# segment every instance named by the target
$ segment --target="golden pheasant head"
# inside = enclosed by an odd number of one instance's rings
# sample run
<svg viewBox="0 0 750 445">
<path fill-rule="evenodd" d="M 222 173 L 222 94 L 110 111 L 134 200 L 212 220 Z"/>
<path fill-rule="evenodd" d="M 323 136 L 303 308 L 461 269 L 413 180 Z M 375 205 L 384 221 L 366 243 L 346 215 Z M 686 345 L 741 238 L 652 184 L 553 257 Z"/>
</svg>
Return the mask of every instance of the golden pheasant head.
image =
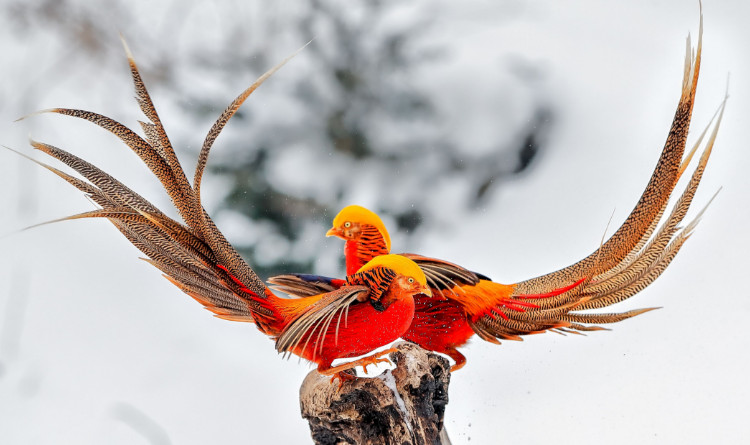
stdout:
<svg viewBox="0 0 750 445">
<path fill-rule="evenodd" d="M 426 276 L 419 266 L 413 261 L 400 255 L 389 254 L 376 257 L 363 266 L 354 274 L 346 278 L 349 285 L 364 285 L 370 288 L 368 297 L 375 308 L 382 311 L 395 301 L 421 294 L 432 296 L 432 292 L 427 282 Z"/>
<path fill-rule="evenodd" d="M 387 251 L 390 252 L 391 242 L 389 234 L 382 220 L 373 212 L 363 207 L 356 205 L 350 205 L 341 210 L 334 219 L 332 228 L 326 234 L 326 236 L 335 236 L 347 241 L 359 241 L 360 237 L 369 230 L 377 230 L 385 241 Z"/>
</svg>

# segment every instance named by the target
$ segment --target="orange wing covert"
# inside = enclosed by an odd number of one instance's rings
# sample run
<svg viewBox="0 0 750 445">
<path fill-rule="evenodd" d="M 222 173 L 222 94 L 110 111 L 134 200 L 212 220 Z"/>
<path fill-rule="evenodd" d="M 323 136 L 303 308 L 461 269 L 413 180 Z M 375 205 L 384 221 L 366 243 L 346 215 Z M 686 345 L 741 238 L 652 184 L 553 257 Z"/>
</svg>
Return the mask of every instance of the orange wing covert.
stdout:
<svg viewBox="0 0 750 445">
<path fill-rule="evenodd" d="M 411 327 L 403 337 L 425 348 L 448 354 L 456 360 L 455 370 L 465 365 L 465 357 L 455 348 L 462 346 L 475 334 L 486 341 L 497 343 L 501 340 L 521 340 L 523 335 L 553 331 L 563 334 L 604 329 L 590 324 L 615 323 L 649 311 L 654 308 L 634 310 L 622 313 L 592 314 L 577 312 L 583 310 L 604 308 L 627 299 L 644 289 L 664 271 L 694 230 L 705 208 L 686 226 L 680 227 L 698 187 L 713 147 L 723 114 L 726 99 L 717 112 L 718 118 L 690 180 L 663 224 L 659 227 L 675 187 L 709 130 L 711 122 L 700 136 L 691 151 L 683 158 L 694 102 L 701 60 L 703 23 L 701 18 L 698 45 L 693 59 L 688 36 L 682 92 L 668 137 L 653 174 L 640 199 L 626 220 L 608 241 L 586 258 L 564 269 L 512 285 L 499 284 L 453 263 L 413 254 L 402 254 L 420 264 L 435 295 L 444 297 L 444 301 L 415 297 L 416 311 Z M 390 253 L 390 240 L 382 220 L 374 213 L 359 206 L 350 206 L 340 211 L 327 235 L 340 237 L 346 241 L 345 254 L 348 271 L 378 254 Z M 305 285 L 297 281 L 285 291 L 297 292 Z M 270 281 L 281 284 L 286 278 L 278 276 Z"/>
</svg>

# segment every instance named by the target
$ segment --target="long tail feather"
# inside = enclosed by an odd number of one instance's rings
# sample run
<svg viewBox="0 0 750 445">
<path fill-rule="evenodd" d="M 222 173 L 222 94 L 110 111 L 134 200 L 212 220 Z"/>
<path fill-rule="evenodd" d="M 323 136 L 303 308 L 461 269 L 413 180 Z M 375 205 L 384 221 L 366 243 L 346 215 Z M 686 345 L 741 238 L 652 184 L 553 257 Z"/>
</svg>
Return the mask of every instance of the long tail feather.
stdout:
<svg viewBox="0 0 750 445">
<path fill-rule="evenodd" d="M 565 269 L 515 285 L 510 301 L 528 294 L 542 294 L 550 297 L 534 300 L 536 307 L 525 308 L 521 311 L 506 311 L 498 316 L 488 314 L 470 322 L 475 331 L 483 338 L 493 337 L 500 338 L 545 330 L 554 330 L 564 333 L 579 331 L 602 330 L 597 326 L 585 326 L 586 323 L 615 323 L 641 314 L 654 309 L 640 309 L 622 313 L 600 314 L 587 314 L 573 311 L 603 308 L 625 300 L 643 290 L 663 273 L 692 233 L 711 200 L 685 228 L 678 227 L 687 213 L 697 190 L 714 145 L 726 106 L 726 97 L 687 155 L 683 158 L 696 90 L 702 50 L 702 17 L 698 43 L 694 58 L 691 54 L 689 37 L 681 98 L 667 141 L 654 173 L 639 202 L 623 224 L 608 241 L 585 259 Z M 705 147 L 699 161 L 684 190 L 674 204 L 665 222 L 659 224 L 669 205 L 669 201 L 675 187 L 706 137 Z M 573 286 L 578 280 L 582 284 Z"/>
<path fill-rule="evenodd" d="M 308 42 L 307 44 L 266 72 L 254 83 L 236 98 L 224 111 L 214 124 L 205 139 L 199 155 L 198 161 L 194 178 L 194 188 L 200 202 L 200 190 L 203 173 L 208 160 L 210 150 L 214 142 L 221 132 L 226 124 L 250 95 L 266 80 L 312 42 Z"/>
<path fill-rule="evenodd" d="M 668 138 L 656 168 L 644 192 L 636 206 L 623 224 L 603 246 L 584 259 L 573 265 L 555 272 L 517 284 L 517 294 L 542 293 L 544 289 L 562 287 L 579 279 L 604 272 L 619 264 L 637 244 L 659 214 L 661 209 L 667 201 L 676 183 L 684 151 L 693 108 L 701 59 L 702 39 L 702 14 L 697 50 L 693 59 L 689 46 L 686 54 L 682 93 Z"/>
</svg>

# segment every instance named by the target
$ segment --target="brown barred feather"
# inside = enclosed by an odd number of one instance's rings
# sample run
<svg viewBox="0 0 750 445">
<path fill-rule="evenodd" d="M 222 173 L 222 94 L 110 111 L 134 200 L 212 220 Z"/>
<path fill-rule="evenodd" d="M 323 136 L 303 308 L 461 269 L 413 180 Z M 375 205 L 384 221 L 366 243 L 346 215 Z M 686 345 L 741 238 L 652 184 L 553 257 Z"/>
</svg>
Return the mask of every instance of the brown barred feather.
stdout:
<svg viewBox="0 0 750 445">
<path fill-rule="evenodd" d="M 208 263 L 208 259 L 204 257 L 198 252 L 185 245 L 178 242 L 172 237 L 158 226 L 149 223 L 151 222 L 141 214 L 129 208 L 112 208 L 114 209 L 96 210 L 71 216 L 55 221 L 56 222 L 67 220 L 81 219 L 86 218 L 101 218 L 116 219 L 126 224 L 129 228 L 151 244 L 161 249 L 182 264 L 189 264 L 194 266 L 201 267 Z"/>
<path fill-rule="evenodd" d="M 620 289 L 642 276 L 650 267 L 658 261 L 664 251 L 672 240 L 676 230 L 672 230 L 662 233 L 660 237 L 654 239 L 636 258 L 630 265 L 618 274 L 603 282 L 591 286 L 586 289 L 587 293 L 598 297 L 607 295 Z"/>
<path fill-rule="evenodd" d="M 611 329 L 601 327 L 597 326 L 589 326 L 583 325 L 576 323 L 572 323 L 567 327 L 570 329 L 574 329 L 577 331 L 585 332 L 600 331 L 610 331 Z"/>
<path fill-rule="evenodd" d="M 218 279 L 210 280 L 203 275 L 194 272 L 186 268 L 179 268 L 169 264 L 146 258 L 142 259 L 160 270 L 164 273 L 175 278 L 182 283 L 186 283 L 207 289 L 215 293 L 223 295 L 226 301 L 230 300 L 234 301 L 236 298 L 233 293 L 223 286 Z"/>
<path fill-rule="evenodd" d="M 660 308 L 644 308 L 621 313 L 597 314 L 588 314 L 570 313 L 560 317 L 561 320 L 578 323 L 599 323 L 604 324 L 620 322 L 624 320 Z"/>
<path fill-rule="evenodd" d="M 486 316 L 482 318 L 485 326 L 491 327 L 503 327 L 517 332 L 523 335 L 529 335 L 538 333 L 542 333 L 548 329 L 560 327 L 567 327 L 571 323 L 561 320 L 543 320 L 536 322 L 509 319 L 505 319 L 501 317 L 493 318 L 489 316 Z"/>
<path fill-rule="evenodd" d="M 154 151 L 162 157 L 170 168 L 174 186 L 178 188 L 182 198 L 174 202 L 181 214 L 185 212 L 188 216 L 186 222 L 194 219 L 197 200 L 178 159 L 140 75 L 131 52 L 125 40 L 121 35 L 121 39 L 129 64 L 136 94 L 136 99 L 144 115 L 151 121 L 151 125 L 142 125 L 144 132 L 151 143 Z"/>
<path fill-rule="evenodd" d="M 596 277 L 597 282 L 601 282 L 618 273 L 634 261 L 640 252 L 650 239 L 656 229 L 668 206 L 668 201 L 665 202 L 657 216 L 652 222 L 650 227 L 644 234 L 639 242 L 623 260 L 617 265 L 604 273 L 600 274 Z M 678 181 L 680 179 L 687 168 L 694 155 L 698 150 L 712 123 L 723 109 L 724 103 L 722 103 L 710 120 L 688 154 L 683 160 L 678 171 Z"/>
<path fill-rule="evenodd" d="M 544 329 L 538 330 L 538 326 L 534 325 L 534 329 L 517 329 L 518 326 L 512 327 L 505 323 L 500 322 L 501 318 L 484 317 L 476 322 L 472 323 L 472 327 L 475 331 L 480 330 L 486 335 L 493 336 L 499 339 L 506 340 L 523 341 L 522 335 L 531 335 L 544 332 Z M 528 324 L 523 327 L 533 327 Z M 517 322 L 513 324 L 519 324 Z"/>
<path fill-rule="evenodd" d="M 630 262 L 616 275 L 605 280 L 598 277 L 594 278 L 596 283 L 589 291 L 596 291 L 602 288 L 607 289 L 616 287 L 621 283 L 630 280 L 646 267 L 652 264 L 661 253 L 677 231 L 677 227 L 684 218 L 691 204 L 698 187 L 710 155 L 718 128 L 718 125 L 714 130 L 710 141 L 702 155 L 700 161 L 683 193 L 677 201 L 667 221 L 659 230 L 656 235 L 642 251 L 638 252 L 631 258 L 625 260 Z M 719 124 L 723 113 L 723 106 L 718 120 Z M 696 220 L 706 211 L 704 207 Z M 707 205 L 713 201 L 713 197 Z"/>
<path fill-rule="evenodd" d="M 161 264 L 166 264 L 177 269 L 188 269 L 185 265 L 180 264 L 175 261 L 165 252 L 163 252 L 144 239 L 124 223 L 117 219 L 111 218 L 108 220 L 137 248 L 149 258 Z"/>
<path fill-rule="evenodd" d="M 652 283 L 666 268 L 692 233 L 705 210 L 701 210 L 696 218 L 682 230 L 678 227 L 686 215 L 700 182 L 714 144 L 723 115 L 726 99 L 717 111 L 718 117 L 700 160 L 683 192 L 676 201 L 666 221 L 659 228 L 659 223 L 667 209 L 670 197 L 678 180 L 684 172 L 711 126 L 716 114 L 685 158 L 682 159 L 693 105 L 701 57 L 701 38 L 700 35 L 695 59 L 691 60 L 689 50 L 683 84 L 683 92 L 668 139 L 653 175 L 639 202 L 624 223 L 609 240 L 587 258 L 569 267 L 553 273 L 517 284 L 513 295 L 544 293 L 584 278 L 583 284 L 557 296 L 532 301 L 539 307 L 523 308 L 521 312 L 503 308 L 500 313 L 488 314 L 470 322 L 476 333 L 480 331 L 482 338 L 493 335 L 499 338 L 515 331 L 520 335 L 550 329 L 563 333 L 604 329 L 597 326 L 587 326 L 581 323 L 614 323 L 648 312 L 654 308 L 607 314 L 585 314 L 570 311 L 603 308 L 625 300 L 636 294 Z"/>
<path fill-rule="evenodd" d="M 295 275 L 281 275 L 269 278 L 268 282 L 272 284 L 271 289 L 281 291 L 291 296 L 301 298 L 315 296 L 320 294 L 334 291 L 336 288 L 324 282 L 314 282 L 306 281 Z"/>
<path fill-rule="evenodd" d="M 504 311 L 504 313 L 510 320 L 527 321 L 539 322 L 558 319 L 562 319 L 561 317 L 573 310 L 579 307 L 591 299 L 591 297 L 585 297 L 553 309 L 541 310 L 535 310 L 531 309 L 524 312 L 510 311 L 512 310 Z"/>
<path fill-rule="evenodd" d="M 472 325 L 473 332 L 482 339 L 488 342 L 500 345 L 502 343 L 497 339 L 522 341 L 523 339 L 515 335 L 507 335 L 501 332 L 504 328 L 500 327 L 499 329 L 493 329 L 487 326 L 485 320 L 482 319 Z"/>
<path fill-rule="evenodd" d="M 208 160 L 208 156 L 213 143 L 229 120 L 255 89 L 299 52 L 303 48 L 299 50 L 264 74 L 229 105 L 213 125 L 205 139 L 198 160 L 193 184 L 198 215 L 201 231 L 205 237 L 208 244 L 215 253 L 219 261 L 236 277 L 259 296 L 265 296 L 269 292 L 260 278 L 252 271 L 244 260 L 225 238 L 215 225 L 207 213 L 200 207 L 201 187 L 202 176 Z"/>
<path fill-rule="evenodd" d="M 271 302 L 262 302 L 273 295 L 220 232 L 200 203 L 200 178 L 204 169 L 210 147 L 224 126 L 251 92 L 289 59 L 276 66 L 263 76 L 230 105 L 213 127 L 204 144 L 196 174 L 197 180 L 195 190 L 189 183 L 143 82 L 127 45 L 123 42 L 126 50 L 136 92 L 136 99 L 149 122 L 139 122 L 145 135 L 145 139 L 123 125 L 103 115 L 81 110 L 58 108 L 37 113 L 50 112 L 88 120 L 114 134 L 136 153 L 160 181 L 185 223 L 185 225 L 166 216 L 144 198 L 95 166 L 57 147 L 32 141 L 35 148 L 61 161 L 82 175 L 87 181 L 76 178 L 44 164 L 40 164 L 88 195 L 103 208 L 62 219 L 107 218 L 136 247 L 148 257 L 148 262 L 159 269 L 177 286 L 222 318 L 243 321 L 255 321 L 260 330 L 270 335 L 278 336 L 294 314 L 283 313 Z M 334 321 L 331 316 L 315 327 L 327 327 Z"/>
<path fill-rule="evenodd" d="M 138 122 L 143 130 L 149 145 L 154 149 L 154 151 L 166 161 L 167 155 L 159 140 L 158 132 L 154 124 L 138 121 Z"/>
<path fill-rule="evenodd" d="M 191 285 L 184 285 L 170 277 L 165 275 L 165 278 L 185 293 L 193 298 L 204 306 L 204 308 L 218 315 L 231 315 L 252 316 L 253 312 L 246 307 L 235 306 L 235 307 L 224 306 L 222 302 L 212 296 L 210 292 Z"/>
<path fill-rule="evenodd" d="M 201 277 L 204 282 L 212 283 L 216 286 L 222 286 L 230 291 L 235 299 L 237 299 L 245 304 L 256 304 L 253 302 L 249 302 L 243 297 L 243 293 L 235 283 L 220 279 L 216 273 L 204 267 L 191 264 L 181 263 L 168 252 L 151 241 L 151 237 L 147 235 L 144 238 L 143 234 L 147 233 L 147 229 L 142 227 L 134 227 L 135 223 L 127 224 L 117 219 L 110 218 L 110 220 L 130 242 L 155 262 L 159 269 L 166 273 L 170 274 L 174 273 L 182 276 L 189 275 L 194 276 L 197 284 L 201 284 Z M 268 310 L 260 308 L 261 312 L 267 315 Z"/>
<path fill-rule="evenodd" d="M 80 174 L 103 192 L 108 198 L 116 203 L 120 206 L 143 210 L 150 212 L 159 212 L 159 210 L 138 194 L 111 176 L 100 169 L 76 156 L 71 154 L 66 151 L 50 145 L 31 140 L 30 143 L 34 148 L 45 153 L 66 164 Z"/>
<path fill-rule="evenodd" d="M 660 211 L 654 219 L 648 229 L 644 234 L 641 239 L 622 261 L 614 267 L 596 276 L 596 280 L 600 282 L 605 280 L 620 272 L 637 258 L 644 247 L 648 243 L 662 218 L 668 206 L 669 202 L 665 202 Z"/>
<path fill-rule="evenodd" d="M 203 233 L 209 246 L 214 253 L 218 261 L 235 277 L 260 298 L 264 298 L 271 293 L 263 282 L 221 233 L 207 214 L 203 211 L 203 220 L 207 229 Z"/>
<path fill-rule="evenodd" d="M 688 133 L 700 69 L 702 42 L 702 15 L 701 20 L 698 44 L 694 60 L 691 56 L 690 38 L 687 42 L 688 48 L 686 55 L 682 94 L 664 149 L 652 177 L 639 201 L 624 223 L 607 242 L 589 256 L 573 265 L 549 274 L 516 284 L 516 294 L 536 294 L 563 287 L 585 277 L 599 274 L 605 272 L 618 264 L 630 253 L 650 227 L 669 197 L 676 183 Z"/>
<path fill-rule="evenodd" d="M 238 322 L 255 323 L 255 319 L 250 315 L 245 316 L 230 314 L 232 315 L 220 315 L 216 314 L 215 317 L 225 320 L 229 321 Z"/>
<path fill-rule="evenodd" d="M 210 129 L 205 139 L 199 155 L 198 161 L 194 178 L 194 189 L 200 203 L 200 189 L 203 173 L 207 164 L 209 153 L 214 142 L 230 119 L 237 111 L 247 98 L 266 80 L 308 45 L 305 45 L 290 56 L 266 72 L 254 83 L 236 98 L 224 111 Z"/>
<path fill-rule="evenodd" d="M 684 243 L 689 238 L 681 231 L 676 238 L 670 243 L 654 264 L 637 277 L 632 280 L 613 292 L 607 293 L 585 303 L 580 306 L 580 310 L 603 308 L 618 303 L 627 299 L 644 289 L 660 276 L 677 254 Z"/>
<path fill-rule="evenodd" d="M 172 169 L 158 151 L 130 129 L 108 117 L 95 113 L 81 110 L 57 108 L 44 111 L 85 119 L 111 132 L 119 138 L 136 153 L 161 183 L 180 215 L 191 228 L 195 229 L 199 228 L 199 221 L 194 209 L 192 194 L 186 196 L 178 184 Z"/>
<path fill-rule="evenodd" d="M 117 204 L 96 187 L 86 182 L 61 171 L 42 162 L 36 160 L 8 147 L 3 147 L 41 166 L 55 174 L 69 183 L 92 199 L 97 204 L 103 207 L 113 206 L 114 208 Z"/>
<path fill-rule="evenodd" d="M 204 262 L 214 264 L 217 262 L 216 257 L 209 247 L 188 228 L 182 225 L 168 217 L 162 214 L 155 214 L 142 211 L 138 211 L 140 215 L 149 220 L 155 226 L 159 228 L 166 233 L 172 238 L 178 242 L 178 244 L 188 249 L 196 255 L 205 259 Z"/>
</svg>

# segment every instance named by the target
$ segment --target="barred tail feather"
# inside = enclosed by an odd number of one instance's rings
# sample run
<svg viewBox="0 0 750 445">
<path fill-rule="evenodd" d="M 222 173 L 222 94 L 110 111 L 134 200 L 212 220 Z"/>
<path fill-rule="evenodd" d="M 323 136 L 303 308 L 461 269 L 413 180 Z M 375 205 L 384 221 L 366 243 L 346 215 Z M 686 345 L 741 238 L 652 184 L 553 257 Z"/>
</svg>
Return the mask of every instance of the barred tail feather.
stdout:
<svg viewBox="0 0 750 445">
<path fill-rule="evenodd" d="M 503 338 L 509 334 L 522 335 L 550 330 L 560 333 L 601 330 L 599 326 L 586 326 L 591 323 L 600 324 L 615 323 L 655 309 L 639 309 L 621 313 L 599 314 L 587 314 L 576 311 L 604 308 L 623 301 L 643 290 L 662 274 L 691 235 L 706 209 L 702 209 L 694 220 L 683 228 L 678 227 L 687 213 L 697 190 L 714 145 L 726 105 L 726 98 L 687 155 L 683 158 L 695 95 L 701 59 L 702 41 L 702 17 L 696 54 L 692 58 L 689 37 L 680 102 L 664 149 L 650 181 L 639 202 L 624 223 L 606 243 L 582 261 L 556 272 L 516 284 L 509 300 L 510 304 L 528 294 L 543 294 L 552 292 L 549 297 L 532 300 L 536 307 L 525 308 L 521 311 L 503 310 L 500 317 L 489 314 L 470 321 L 473 328 L 483 338 Z M 683 192 L 676 201 L 666 220 L 659 225 L 669 205 L 669 201 L 675 187 L 711 128 L 716 119 L 699 161 Z M 581 285 L 573 286 L 577 281 L 581 281 Z"/>
<path fill-rule="evenodd" d="M 84 177 L 84 181 L 45 164 L 35 161 L 89 196 L 102 208 L 58 220 L 93 218 L 107 218 L 133 244 L 149 258 L 149 263 L 164 272 L 168 279 L 217 315 L 227 319 L 256 322 L 260 330 L 270 335 L 280 335 L 288 320 L 274 306 L 270 298 L 276 298 L 224 237 L 203 208 L 200 201 L 200 181 L 211 145 L 227 122 L 253 90 L 285 63 L 287 59 L 266 73 L 237 99 L 223 113 L 206 138 L 196 172 L 196 188 L 191 187 L 142 80 L 129 48 L 123 39 L 136 92 L 136 101 L 150 122 L 140 122 L 145 139 L 120 123 L 100 114 L 75 109 L 55 108 L 34 113 L 55 113 L 87 120 L 114 134 L 136 153 L 160 181 L 186 225 L 169 218 L 141 196 L 97 167 L 61 149 L 47 144 L 31 141 L 33 147 L 61 161 Z"/>
<path fill-rule="evenodd" d="M 690 123 L 699 73 L 702 44 L 702 15 L 697 49 L 693 58 L 689 47 L 687 51 L 681 98 L 667 140 L 656 168 L 644 192 L 636 206 L 623 224 L 607 242 L 589 256 L 573 265 L 552 273 L 516 284 L 516 294 L 525 294 L 542 293 L 548 290 L 562 287 L 582 278 L 603 273 L 619 264 L 638 244 L 649 229 L 667 201 L 677 181 Z"/>
</svg>

